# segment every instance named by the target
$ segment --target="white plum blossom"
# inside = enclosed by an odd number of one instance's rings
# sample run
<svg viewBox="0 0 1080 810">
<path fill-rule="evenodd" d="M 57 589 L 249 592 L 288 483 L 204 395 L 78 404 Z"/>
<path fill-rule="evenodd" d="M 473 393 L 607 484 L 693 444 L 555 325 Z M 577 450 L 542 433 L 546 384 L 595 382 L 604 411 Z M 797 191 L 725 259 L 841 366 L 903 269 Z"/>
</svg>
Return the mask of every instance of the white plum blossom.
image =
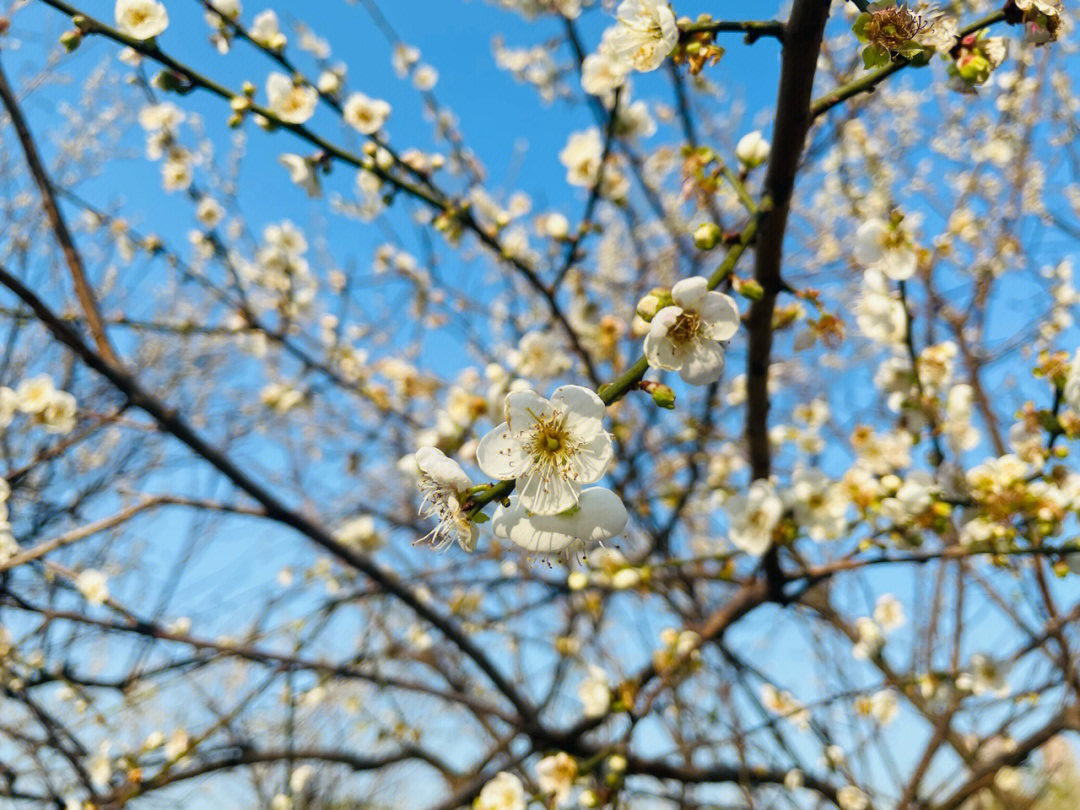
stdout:
<svg viewBox="0 0 1080 810">
<path fill-rule="evenodd" d="M 591 95 L 597 96 L 606 100 L 611 98 L 614 91 L 625 83 L 628 68 L 604 50 L 585 56 L 582 65 L 581 80 L 582 88 Z"/>
<path fill-rule="evenodd" d="M 606 541 L 622 532 L 628 520 L 627 512 L 621 499 L 612 491 L 598 486 L 581 490 L 577 506 L 561 514 L 551 515 L 536 515 L 521 506 L 519 496 L 511 495 L 509 507 L 498 507 L 492 521 L 493 531 L 496 537 L 507 539 L 526 550 L 540 554 L 561 554 L 590 543 Z"/>
<path fill-rule="evenodd" d="M 420 474 L 417 486 L 425 494 L 420 510 L 421 517 L 437 517 L 437 525 L 424 539 L 429 539 L 435 548 L 443 549 L 456 540 L 463 550 L 470 552 L 475 548 L 478 530 L 462 508 L 468 490 L 473 483 L 457 462 L 449 458 L 439 449 L 432 447 L 421 447 L 415 454 L 414 458 Z"/>
<path fill-rule="evenodd" d="M 285 36 L 280 30 L 278 18 L 275 12 L 271 9 L 267 9 L 257 14 L 248 30 L 248 34 L 254 42 L 269 50 L 276 51 L 283 49 L 287 41 Z"/>
<path fill-rule="evenodd" d="M 764 139 L 761 132 L 755 130 L 743 136 L 736 145 L 736 157 L 746 168 L 751 169 L 760 165 L 768 159 L 770 148 L 769 142 Z"/>
<path fill-rule="evenodd" d="M 117 0 L 114 10 L 116 25 L 121 32 L 134 39 L 143 40 L 148 40 L 162 33 L 166 28 L 169 22 L 167 11 L 163 3 L 152 0 Z"/>
<path fill-rule="evenodd" d="M 578 505 L 582 486 L 595 483 L 602 478 L 613 455 L 612 438 L 601 427 L 606 407 L 596 393 L 580 386 L 568 385 L 557 389 L 549 401 L 530 390 L 512 392 L 506 396 L 504 406 L 506 420 L 481 438 L 476 453 L 477 462 L 485 474 L 500 480 L 516 479 L 519 505 L 535 515 L 556 515 Z"/>
<path fill-rule="evenodd" d="M 685 382 L 695 385 L 704 385 L 718 380 L 724 368 L 724 351 L 719 342 L 728 340 L 735 334 L 740 323 L 738 309 L 733 299 L 724 294 L 708 290 L 706 278 L 698 276 L 682 280 L 673 287 L 671 293 L 673 304 L 662 309 L 653 317 L 644 344 L 644 351 L 651 367 L 664 370 L 677 371 Z"/>
<path fill-rule="evenodd" d="M 559 153 L 560 160 L 567 169 L 567 182 L 571 185 L 589 187 L 595 184 L 598 178 L 603 151 L 603 144 L 599 130 L 593 126 L 587 130 L 572 133 L 563 149 Z"/>
<path fill-rule="evenodd" d="M 902 302 L 889 292 L 884 274 L 876 270 L 867 270 L 863 275 L 861 291 L 855 305 L 856 321 L 861 332 L 870 339 L 883 344 L 895 344 L 904 339 L 907 327 L 906 314 Z"/>
<path fill-rule="evenodd" d="M 283 122 L 295 124 L 301 124 L 312 118 L 318 101 L 318 94 L 316 89 L 307 84 L 294 82 L 292 78 L 280 72 L 273 72 L 267 77 L 266 88 L 268 99 L 268 109 Z"/>
<path fill-rule="evenodd" d="M 862 223 L 856 232 L 854 239 L 854 256 L 857 262 L 867 269 L 878 270 L 890 279 L 897 281 L 909 279 L 914 275 L 917 265 L 916 254 L 907 235 L 899 226 L 892 226 L 879 218 L 872 218 Z"/>
<path fill-rule="evenodd" d="M 75 586 L 90 605 L 102 605 L 109 597 L 107 578 L 102 572 L 95 569 L 86 569 L 78 574 L 75 580 Z"/>
<path fill-rule="evenodd" d="M 386 101 L 379 99 L 373 99 L 362 93 L 357 92 L 350 94 L 343 107 L 343 118 L 348 124 L 361 133 L 370 135 L 374 134 L 383 127 L 391 112 L 391 107 Z"/>
<path fill-rule="evenodd" d="M 518 777 L 507 772 L 500 772 L 482 788 L 473 805 L 474 810 L 525 810 L 527 802 L 523 785 Z"/>
<path fill-rule="evenodd" d="M 729 536 L 732 544 L 741 550 L 756 556 L 764 554 L 772 543 L 773 532 L 783 513 L 783 504 L 772 483 L 766 479 L 758 479 L 753 481 L 746 493 L 739 493 L 729 499 L 726 505 L 730 521 Z"/>
<path fill-rule="evenodd" d="M 538 786 L 543 794 L 551 794 L 556 805 L 565 803 L 570 794 L 578 771 L 577 761 L 565 752 L 558 752 L 557 754 L 543 758 L 537 764 L 536 769 Z"/>
<path fill-rule="evenodd" d="M 873 616 L 874 621 L 886 632 L 890 632 L 902 626 L 906 622 L 902 603 L 892 594 L 883 594 L 878 599 L 875 605 Z"/>
<path fill-rule="evenodd" d="M 583 705 L 583 713 L 586 718 L 595 718 L 604 716 L 609 711 L 611 696 L 609 679 L 606 672 L 598 666 L 589 665 L 589 676 L 580 683 L 577 694 Z"/>
<path fill-rule="evenodd" d="M 290 180 L 305 191 L 309 197 L 320 197 L 321 189 L 318 174 L 310 161 L 302 156 L 290 153 L 286 153 L 279 156 L 279 163 L 286 168 L 290 176 Z"/>
<path fill-rule="evenodd" d="M 851 785 L 847 785 L 837 790 L 837 802 L 841 810 L 866 810 L 869 806 L 869 798 L 862 790 L 855 786 Z"/>
<path fill-rule="evenodd" d="M 660 66 L 677 44 L 679 35 L 674 13 L 666 0 L 623 0 L 616 10 L 617 24 L 606 31 L 604 37 L 604 46 L 617 61 L 634 70 L 645 72 L 654 70 Z"/>
<path fill-rule="evenodd" d="M 844 530 L 849 499 L 843 485 L 833 481 L 820 469 L 799 467 L 793 473 L 790 487 L 785 495 L 788 507 L 792 508 L 795 520 L 811 539 L 818 541 L 838 538 Z"/>
<path fill-rule="evenodd" d="M 1064 387 L 1063 388 L 1063 398 L 1066 405 L 1076 413 L 1080 414 L 1080 349 L 1078 349 L 1072 360 L 1067 373 Z"/>
</svg>

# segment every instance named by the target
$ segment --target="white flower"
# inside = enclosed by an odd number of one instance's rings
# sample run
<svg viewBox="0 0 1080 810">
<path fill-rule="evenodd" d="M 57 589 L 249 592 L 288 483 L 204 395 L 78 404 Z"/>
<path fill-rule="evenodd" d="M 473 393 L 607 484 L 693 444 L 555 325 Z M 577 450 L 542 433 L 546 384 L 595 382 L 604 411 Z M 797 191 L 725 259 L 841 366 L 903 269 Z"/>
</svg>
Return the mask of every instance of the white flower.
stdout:
<svg viewBox="0 0 1080 810">
<path fill-rule="evenodd" d="M 87 569 L 78 574 L 75 581 L 75 586 L 90 605 L 102 605 L 109 597 L 106 575 L 95 569 Z"/>
<path fill-rule="evenodd" d="M 536 770 L 538 787 L 542 793 L 552 794 L 556 805 L 563 804 L 569 796 L 579 769 L 576 760 L 564 752 L 560 752 L 554 755 L 543 758 L 537 763 Z"/>
<path fill-rule="evenodd" d="M 584 131 L 572 133 L 568 139 L 566 146 L 559 153 L 560 160 L 567 169 L 567 182 L 571 185 L 589 187 L 596 183 L 603 154 L 603 145 L 599 130 L 594 127 Z"/>
<path fill-rule="evenodd" d="M 902 302 L 892 295 L 889 291 L 883 274 L 876 270 L 867 270 L 863 275 L 862 289 L 855 305 L 857 323 L 861 332 L 870 339 L 885 344 L 892 344 L 903 340 L 907 329 L 906 314 Z"/>
<path fill-rule="evenodd" d="M 15 413 L 18 409 L 19 397 L 15 390 L 7 387 L 0 387 L 0 429 L 8 427 L 10 425 Z"/>
<path fill-rule="evenodd" d="M 671 293 L 674 304 L 660 310 L 653 319 L 644 342 L 644 351 L 651 367 L 665 370 L 678 371 L 682 379 L 689 384 L 704 385 L 718 380 L 724 368 L 724 353 L 719 341 L 726 341 L 734 335 L 739 325 L 739 312 L 735 303 L 728 295 L 708 290 L 706 278 L 698 276 L 682 280 L 673 287 Z"/>
<path fill-rule="evenodd" d="M 623 0 L 616 10 L 617 24 L 605 31 L 604 44 L 614 58 L 628 67 L 640 71 L 651 71 L 659 67 L 677 44 L 679 35 L 675 16 L 666 0 Z"/>
<path fill-rule="evenodd" d="M 384 100 L 370 98 L 362 93 L 357 92 L 351 94 L 346 101 L 343 108 L 343 116 L 345 121 L 359 132 L 370 135 L 376 133 L 385 123 L 391 112 L 391 106 Z"/>
<path fill-rule="evenodd" d="M 915 251 L 905 233 L 898 227 L 892 227 L 881 219 L 874 218 L 862 223 L 855 233 L 853 256 L 864 268 L 878 270 L 891 279 L 898 281 L 910 278 L 914 275 L 917 263 Z"/>
<path fill-rule="evenodd" d="M 77 402 L 72 394 L 62 391 L 55 391 L 52 397 L 37 417 L 40 421 L 46 432 L 56 434 L 67 434 L 75 427 L 75 416 L 77 409 Z"/>
<path fill-rule="evenodd" d="M 874 719 L 882 726 L 887 726 L 896 718 L 899 712 L 898 702 L 895 694 L 892 690 L 886 689 L 877 692 L 870 697 L 870 712 Z"/>
<path fill-rule="evenodd" d="M 527 377 L 554 377 L 572 367 L 572 358 L 563 350 L 560 338 L 550 331 L 531 331 L 522 336 L 518 344 L 518 348 L 510 353 L 509 361 L 520 376 Z"/>
<path fill-rule="evenodd" d="M 293 183 L 304 189 L 309 197 L 318 197 L 321 193 L 319 178 L 317 173 L 309 160 L 297 154 L 286 153 L 279 156 L 279 163 L 286 168 Z"/>
<path fill-rule="evenodd" d="M 873 616 L 875 622 L 886 632 L 897 629 L 905 624 L 905 617 L 902 603 L 892 594 L 884 594 L 877 599 Z"/>
<path fill-rule="evenodd" d="M 1070 409 L 1079 414 L 1080 414 L 1080 349 L 1075 354 L 1067 374 L 1063 391 L 1064 400 Z"/>
<path fill-rule="evenodd" d="M 621 63 L 612 58 L 610 54 L 602 51 L 585 57 L 582 64 L 581 84 L 586 93 L 604 98 L 608 98 L 616 89 L 624 84 L 627 72 L 627 68 Z"/>
<path fill-rule="evenodd" d="M 425 494 L 419 513 L 425 518 L 435 516 L 438 520 L 437 525 L 424 539 L 430 538 L 432 545 L 438 549 L 444 548 L 456 540 L 463 550 L 471 552 L 475 547 L 478 529 L 468 518 L 461 506 L 465 499 L 465 492 L 472 486 L 472 482 L 459 464 L 434 447 L 422 447 L 415 453 L 415 461 L 420 473 L 418 488 Z"/>
<path fill-rule="evenodd" d="M 474 802 L 474 810 L 525 810 L 527 803 L 523 786 L 519 778 L 507 772 L 500 772 L 484 786 Z"/>
<path fill-rule="evenodd" d="M 586 718 L 596 718 L 605 715 L 609 709 L 611 696 L 609 682 L 607 674 L 602 668 L 590 664 L 589 671 L 589 677 L 582 681 L 578 689 L 577 694 L 583 705 L 583 713 Z"/>
<path fill-rule="evenodd" d="M 740 549 L 756 556 L 764 554 L 771 544 L 773 531 L 782 516 L 783 504 L 772 483 L 765 479 L 757 479 L 750 486 L 746 493 L 740 493 L 730 498 L 726 505 L 730 521 L 729 534 L 732 544 Z"/>
<path fill-rule="evenodd" d="M 863 616 L 856 620 L 855 627 L 858 639 L 853 646 L 852 653 L 857 660 L 864 660 L 875 656 L 881 649 L 885 642 L 884 635 L 881 628 L 873 618 Z"/>
<path fill-rule="evenodd" d="M 265 48 L 276 51 L 282 49 L 286 44 L 286 36 L 281 33 L 276 13 L 271 8 L 257 14 L 248 30 L 249 35 L 253 41 Z"/>
<path fill-rule="evenodd" d="M 577 506 L 562 514 L 552 515 L 537 515 L 520 506 L 520 497 L 511 495 L 509 508 L 499 507 L 493 518 L 492 527 L 496 537 L 507 539 L 526 550 L 543 554 L 558 554 L 588 543 L 602 542 L 616 536 L 625 528 L 628 517 L 625 507 L 618 495 L 611 491 L 600 487 L 592 487 L 581 490 Z"/>
<path fill-rule="evenodd" d="M 852 785 L 848 785 L 840 788 L 837 792 L 837 802 L 841 810 L 866 810 L 869 805 L 869 799 L 866 794 L 857 787 Z"/>
<path fill-rule="evenodd" d="M 382 538 L 377 529 L 374 517 L 370 515 L 360 515 L 345 522 L 335 533 L 335 538 L 343 544 L 364 552 L 371 552 L 377 550 L 382 545 Z"/>
<path fill-rule="evenodd" d="M 754 168 L 765 162 L 768 158 L 770 150 L 770 144 L 763 137 L 760 131 L 753 131 L 743 136 L 739 141 L 736 147 L 736 155 L 739 161 L 747 168 Z"/>
<path fill-rule="evenodd" d="M 318 93 L 314 88 L 306 84 L 297 84 L 288 76 L 279 72 L 273 72 L 268 77 L 266 85 L 268 100 L 268 109 L 281 120 L 288 123 L 300 124 L 310 119 L 314 113 L 318 100 Z"/>
<path fill-rule="evenodd" d="M 200 200 L 196 208 L 196 218 L 204 227 L 213 228 L 220 224 L 225 212 L 223 206 L 213 198 L 208 196 L 204 196 Z"/>
<path fill-rule="evenodd" d="M 17 400 L 17 407 L 20 412 L 31 414 L 38 414 L 44 411 L 57 393 L 52 380 L 48 375 L 43 374 L 23 381 L 16 389 Z"/>
<path fill-rule="evenodd" d="M 792 507 L 795 519 L 811 539 L 819 541 L 838 538 L 844 530 L 849 499 L 843 485 L 833 482 L 821 469 L 797 467 L 793 474 L 790 488 L 785 495 L 788 505 Z"/>
<path fill-rule="evenodd" d="M 503 405 L 507 420 L 482 437 L 476 452 L 477 462 L 485 474 L 501 480 L 516 479 L 520 506 L 537 515 L 556 515 L 578 505 L 582 485 L 599 482 L 613 456 L 611 437 L 601 428 L 606 406 L 595 393 L 583 387 L 570 385 L 559 387 L 548 401 L 531 390 L 510 392 Z"/>
<path fill-rule="evenodd" d="M 168 15 L 165 7 L 162 3 L 155 0 L 117 0 L 114 11 L 116 24 L 120 31 L 134 39 L 143 40 L 151 39 L 164 31 L 168 24 Z"/>
</svg>

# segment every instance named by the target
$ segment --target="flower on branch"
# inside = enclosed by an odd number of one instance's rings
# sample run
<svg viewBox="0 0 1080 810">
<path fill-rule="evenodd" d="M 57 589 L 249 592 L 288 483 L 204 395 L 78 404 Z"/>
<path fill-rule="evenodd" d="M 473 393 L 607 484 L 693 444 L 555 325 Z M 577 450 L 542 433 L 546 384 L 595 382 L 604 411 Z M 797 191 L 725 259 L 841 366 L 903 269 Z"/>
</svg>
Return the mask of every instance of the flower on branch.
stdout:
<svg viewBox="0 0 1080 810">
<path fill-rule="evenodd" d="M 730 296 L 709 290 L 706 279 L 700 276 L 681 280 L 671 290 L 672 304 L 659 310 L 652 320 L 644 344 L 644 351 L 651 367 L 664 370 L 677 371 L 685 382 L 694 385 L 704 385 L 718 380 L 724 368 L 724 351 L 719 341 L 729 340 L 737 331 L 740 320 L 737 306 Z"/>
<path fill-rule="evenodd" d="M 500 480 L 516 479 L 519 505 L 535 515 L 558 515 L 580 504 L 582 486 L 595 483 L 602 478 L 613 456 L 612 437 L 601 427 L 606 405 L 593 391 L 579 386 L 569 385 L 558 388 L 549 401 L 532 391 L 515 391 L 507 395 L 504 406 L 506 420 L 483 437 L 477 448 L 477 462 L 485 474 Z"/>
</svg>

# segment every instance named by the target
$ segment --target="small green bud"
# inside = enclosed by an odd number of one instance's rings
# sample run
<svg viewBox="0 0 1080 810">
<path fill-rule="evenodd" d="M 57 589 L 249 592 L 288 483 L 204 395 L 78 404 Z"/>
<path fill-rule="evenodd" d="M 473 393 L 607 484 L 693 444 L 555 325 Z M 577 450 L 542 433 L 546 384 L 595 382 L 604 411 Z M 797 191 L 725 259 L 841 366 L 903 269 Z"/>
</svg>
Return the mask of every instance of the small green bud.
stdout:
<svg viewBox="0 0 1080 810">
<path fill-rule="evenodd" d="M 226 122 L 228 127 L 232 129 L 236 129 L 243 125 L 244 116 L 237 112 L 232 112 L 229 116 Z"/>
<path fill-rule="evenodd" d="M 957 61 L 956 66 L 960 76 L 968 82 L 980 84 L 988 80 L 991 70 L 990 61 L 983 55 L 976 53 L 971 53 L 962 57 Z"/>
<path fill-rule="evenodd" d="M 250 98 L 254 97 L 255 93 L 257 92 L 256 87 L 252 81 L 248 80 L 242 84 L 242 93 L 246 96 Z"/>
<path fill-rule="evenodd" d="M 74 26 L 81 31 L 88 31 L 90 27 L 89 19 L 85 15 L 79 14 L 72 17 L 71 20 Z"/>
<path fill-rule="evenodd" d="M 668 386 L 663 384 L 659 384 L 652 387 L 651 391 L 652 399 L 657 406 L 664 409 L 674 410 L 676 397 L 674 391 Z"/>
<path fill-rule="evenodd" d="M 66 52 L 70 53 L 77 49 L 81 43 L 82 39 L 82 33 L 78 30 L 70 30 L 61 34 L 59 41 Z"/>
<path fill-rule="evenodd" d="M 762 299 L 764 291 L 761 285 L 756 280 L 751 279 L 736 281 L 735 288 L 738 293 L 752 301 L 758 301 Z"/>
<path fill-rule="evenodd" d="M 695 246 L 700 250 L 706 251 L 711 250 L 719 243 L 723 235 L 721 230 L 715 223 L 707 222 L 699 226 L 695 231 L 693 237 Z"/>
</svg>

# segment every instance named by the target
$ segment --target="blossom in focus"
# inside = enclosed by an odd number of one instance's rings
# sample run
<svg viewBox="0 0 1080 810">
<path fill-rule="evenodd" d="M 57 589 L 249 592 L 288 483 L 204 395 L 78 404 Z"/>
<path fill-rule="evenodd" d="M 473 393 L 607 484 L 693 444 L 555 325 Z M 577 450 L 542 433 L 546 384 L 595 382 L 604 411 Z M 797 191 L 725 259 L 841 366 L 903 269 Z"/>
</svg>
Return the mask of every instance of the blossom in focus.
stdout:
<svg viewBox="0 0 1080 810">
<path fill-rule="evenodd" d="M 621 499 L 612 491 L 599 487 L 590 487 L 581 491 L 577 505 L 563 513 L 554 515 L 542 515 L 534 514 L 522 507 L 518 495 L 511 496 L 509 507 L 498 507 L 492 521 L 492 528 L 496 537 L 507 539 L 524 549 L 541 554 L 559 554 L 591 543 L 607 541 L 622 532 L 628 520 L 627 512 Z"/>
<path fill-rule="evenodd" d="M 500 480 L 517 479 L 518 505 L 536 515 L 556 515 L 578 505 L 582 486 L 599 482 L 613 456 L 612 438 L 603 430 L 602 423 L 606 408 L 602 400 L 591 390 L 570 384 L 556 390 L 549 401 L 530 390 L 512 392 L 506 396 L 504 407 L 506 419 L 482 438 L 476 452 L 477 462 L 485 474 Z"/>
<path fill-rule="evenodd" d="M 675 16 L 666 0 L 623 0 L 616 10 L 617 24 L 606 31 L 604 37 L 604 45 L 617 60 L 626 66 L 635 70 L 645 72 L 654 70 L 660 66 L 677 44 L 679 36 Z"/>
<path fill-rule="evenodd" d="M 300 124 L 306 122 L 314 113 L 318 98 L 317 89 L 305 84 L 297 84 L 288 76 L 279 72 L 274 72 L 269 75 L 266 85 L 268 100 L 268 109 L 281 120 L 287 123 Z"/>
<path fill-rule="evenodd" d="M 162 33 L 168 25 L 168 15 L 164 4 L 155 0 L 117 0 L 114 10 L 115 19 L 117 26 L 121 32 L 135 39 L 142 40 L 148 40 Z"/>
<path fill-rule="evenodd" d="M 652 320 L 643 346 L 650 367 L 679 372 L 681 378 L 689 384 L 704 385 L 718 380 L 724 368 L 724 353 L 719 341 L 729 340 L 739 328 L 739 313 L 735 303 L 728 295 L 708 290 L 707 280 L 700 276 L 681 280 L 671 290 L 673 304 L 658 311 Z"/>
<path fill-rule="evenodd" d="M 438 522 L 436 526 L 427 537 L 435 548 L 442 549 L 456 540 L 463 550 L 470 552 L 474 549 L 478 533 L 477 527 L 469 519 L 462 507 L 466 491 L 472 486 L 472 482 L 459 464 L 434 447 L 421 447 L 413 457 L 420 472 L 418 487 L 425 496 L 419 513 L 424 517 L 436 517 Z"/>
</svg>

